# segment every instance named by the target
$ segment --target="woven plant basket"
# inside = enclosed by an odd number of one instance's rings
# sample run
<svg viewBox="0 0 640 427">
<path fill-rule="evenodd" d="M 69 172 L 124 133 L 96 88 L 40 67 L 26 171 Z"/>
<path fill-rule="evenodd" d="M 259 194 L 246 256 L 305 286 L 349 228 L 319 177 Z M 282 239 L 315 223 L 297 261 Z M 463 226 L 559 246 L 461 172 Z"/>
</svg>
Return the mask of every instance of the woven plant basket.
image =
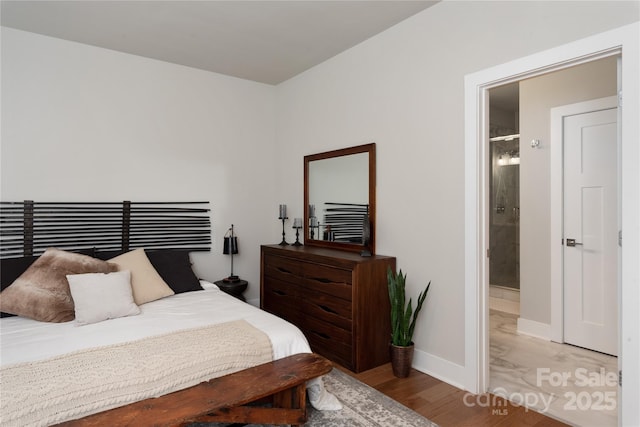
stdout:
<svg viewBox="0 0 640 427">
<path fill-rule="evenodd" d="M 410 346 L 397 346 L 390 343 L 390 351 L 391 363 L 394 376 L 401 378 L 405 378 L 409 376 L 411 369 L 414 350 L 414 346 L 412 342 Z"/>
</svg>

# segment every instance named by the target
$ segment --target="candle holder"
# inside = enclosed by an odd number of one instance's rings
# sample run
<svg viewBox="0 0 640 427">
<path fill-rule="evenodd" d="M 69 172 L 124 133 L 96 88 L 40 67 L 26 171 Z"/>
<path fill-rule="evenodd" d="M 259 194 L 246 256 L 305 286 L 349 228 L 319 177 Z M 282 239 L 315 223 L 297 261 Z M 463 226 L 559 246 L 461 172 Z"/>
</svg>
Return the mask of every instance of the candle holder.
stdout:
<svg viewBox="0 0 640 427">
<path fill-rule="evenodd" d="M 285 222 L 288 217 L 284 216 L 286 217 L 282 217 L 278 218 L 282 221 L 282 241 L 278 244 L 282 246 L 289 245 L 289 244 L 290 243 L 286 242 L 285 235 Z"/>
<path fill-rule="evenodd" d="M 310 239 L 314 240 L 316 232 L 316 228 L 318 231 L 318 235 L 320 235 L 320 225 L 317 219 L 315 216 L 310 218 L 309 231 L 310 229 Z"/>
<path fill-rule="evenodd" d="M 287 208 L 286 204 L 280 204 L 279 207 L 279 217 L 278 217 L 282 222 L 282 240 L 279 244 L 283 246 L 288 245 L 288 242 L 286 242 L 285 235 L 285 222 L 287 218 L 288 220 L 287 213 Z"/>
<path fill-rule="evenodd" d="M 302 229 L 302 218 L 295 218 L 294 221 L 293 227 L 296 231 L 296 239 L 295 243 L 291 244 L 294 246 L 301 246 L 302 244 L 299 240 L 299 231 L 301 227 Z"/>
<path fill-rule="evenodd" d="M 313 204 L 309 204 L 308 207 L 308 215 L 310 239 L 313 240 L 315 236 L 315 233 L 314 228 L 317 223 L 317 218 L 315 214 L 315 205 Z"/>
</svg>

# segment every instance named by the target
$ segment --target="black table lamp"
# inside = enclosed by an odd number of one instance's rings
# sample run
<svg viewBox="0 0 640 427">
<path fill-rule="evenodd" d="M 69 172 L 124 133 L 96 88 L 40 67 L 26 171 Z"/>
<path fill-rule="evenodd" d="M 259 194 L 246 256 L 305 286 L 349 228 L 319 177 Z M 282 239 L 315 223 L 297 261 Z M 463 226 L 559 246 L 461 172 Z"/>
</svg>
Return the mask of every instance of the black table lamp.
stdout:
<svg viewBox="0 0 640 427">
<path fill-rule="evenodd" d="M 229 277 L 223 279 L 224 282 L 236 282 L 240 281 L 240 277 L 233 274 L 233 255 L 238 253 L 238 247 L 237 238 L 234 233 L 234 228 L 233 223 L 230 228 L 227 232 L 224 237 L 223 254 L 227 255 L 231 255 L 231 273 Z"/>
</svg>

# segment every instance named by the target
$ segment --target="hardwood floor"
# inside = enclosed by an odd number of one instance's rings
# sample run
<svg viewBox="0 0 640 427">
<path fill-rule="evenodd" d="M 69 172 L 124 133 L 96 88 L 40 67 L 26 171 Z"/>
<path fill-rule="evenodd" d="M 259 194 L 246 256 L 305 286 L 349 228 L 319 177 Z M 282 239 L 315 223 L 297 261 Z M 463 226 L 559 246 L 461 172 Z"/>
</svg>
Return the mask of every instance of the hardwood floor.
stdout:
<svg viewBox="0 0 640 427">
<path fill-rule="evenodd" d="M 337 365 L 334 366 L 350 375 L 419 413 L 442 427 L 459 426 L 498 426 L 502 427 L 513 426 L 549 427 L 566 426 L 566 424 L 520 406 L 515 406 L 502 398 L 492 395 L 475 396 L 430 376 L 413 369 L 408 378 L 400 379 L 393 376 L 390 364 L 386 364 L 379 367 L 357 374 Z"/>
</svg>

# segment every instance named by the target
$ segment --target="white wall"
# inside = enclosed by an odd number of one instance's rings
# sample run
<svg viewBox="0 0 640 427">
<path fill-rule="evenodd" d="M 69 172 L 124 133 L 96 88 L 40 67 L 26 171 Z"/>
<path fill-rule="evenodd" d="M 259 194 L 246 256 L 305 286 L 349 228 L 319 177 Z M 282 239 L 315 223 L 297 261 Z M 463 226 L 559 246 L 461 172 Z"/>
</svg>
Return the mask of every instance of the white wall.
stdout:
<svg viewBox="0 0 640 427">
<path fill-rule="evenodd" d="M 275 198 L 275 144 L 274 87 L 153 60 L 2 27 L 2 97 L 1 196 L 3 200 L 70 201 L 171 201 L 204 200 L 211 202 L 213 230 L 213 252 L 192 255 L 198 275 L 213 282 L 230 274 L 230 258 L 222 254 L 222 237 L 232 222 L 239 237 L 240 254 L 234 258 L 234 272 L 251 283 L 245 297 L 259 299 L 259 243 L 278 241 L 277 202 Z"/>
<path fill-rule="evenodd" d="M 521 232 L 520 246 L 521 250 L 520 264 L 521 282 L 521 318 L 549 325 L 551 321 L 550 306 L 551 296 L 550 292 L 551 272 L 549 252 L 550 244 L 550 138 L 550 108 L 615 95 L 617 86 L 617 74 L 616 57 L 611 57 L 520 82 L 520 127 L 521 135 L 520 144 L 521 164 L 520 168 Z M 540 147 L 533 149 L 529 146 L 532 139 L 540 139 Z"/>
<path fill-rule="evenodd" d="M 377 252 L 398 257 L 398 267 L 408 273 L 408 285 L 413 296 L 431 279 L 432 287 L 416 330 L 416 367 L 458 384 L 463 384 L 464 343 L 464 75 L 638 20 L 638 4 L 601 2 L 466 2 L 444 1 L 381 34 L 278 86 L 278 142 L 283 164 L 296 164 L 303 155 L 375 141 L 377 145 Z M 282 199 L 302 213 L 302 171 L 282 170 L 279 177 Z"/>
</svg>

